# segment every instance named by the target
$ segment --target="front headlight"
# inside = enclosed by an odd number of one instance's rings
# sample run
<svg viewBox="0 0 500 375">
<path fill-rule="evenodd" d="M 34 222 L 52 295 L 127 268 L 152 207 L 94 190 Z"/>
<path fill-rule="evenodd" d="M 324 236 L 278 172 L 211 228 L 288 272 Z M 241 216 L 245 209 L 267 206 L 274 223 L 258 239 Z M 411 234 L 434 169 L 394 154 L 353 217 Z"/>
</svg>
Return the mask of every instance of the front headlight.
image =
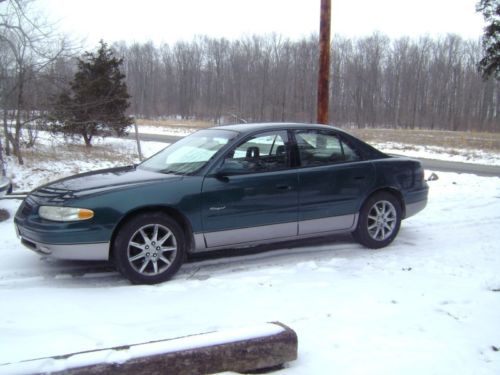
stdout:
<svg viewBox="0 0 500 375">
<path fill-rule="evenodd" d="M 52 206 L 41 206 L 38 212 L 40 217 L 48 220 L 57 221 L 77 221 L 90 219 L 94 216 L 94 212 L 88 209 L 68 207 Z"/>
</svg>

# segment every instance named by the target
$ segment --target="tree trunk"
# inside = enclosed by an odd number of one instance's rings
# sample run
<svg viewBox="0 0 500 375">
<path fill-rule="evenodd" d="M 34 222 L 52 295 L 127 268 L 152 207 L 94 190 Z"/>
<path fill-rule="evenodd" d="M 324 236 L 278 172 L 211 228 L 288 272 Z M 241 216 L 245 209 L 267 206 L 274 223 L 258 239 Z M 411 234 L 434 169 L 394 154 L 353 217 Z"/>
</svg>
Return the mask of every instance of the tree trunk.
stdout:
<svg viewBox="0 0 500 375">
<path fill-rule="evenodd" d="M 86 147 L 91 147 L 92 145 L 91 146 L 92 135 L 86 133 L 82 133 L 82 134 L 85 144 Z"/>
<path fill-rule="evenodd" d="M 6 175 L 6 171 L 3 156 L 3 148 L 1 138 L 0 136 L 0 164 L 2 176 L 4 176 Z"/>
<path fill-rule="evenodd" d="M 10 142 L 9 138 L 10 132 L 8 125 L 8 110 L 6 109 L 4 109 L 3 114 L 3 123 L 5 142 L 5 148 L 6 156 L 10 156 L 11 155 L 10 146 Z"/>
<path fill-rule="evenodd" d="M 11 137 L 13 145 L 13 153 L 17 158 L 20 165 L 24 165 L 24 163 L 20 147 L 20 140 L 22 123 L 21 122 L 21 112 L 18 106 L 16 116 L 15 133 L 14 137 Z"/>
</svg>

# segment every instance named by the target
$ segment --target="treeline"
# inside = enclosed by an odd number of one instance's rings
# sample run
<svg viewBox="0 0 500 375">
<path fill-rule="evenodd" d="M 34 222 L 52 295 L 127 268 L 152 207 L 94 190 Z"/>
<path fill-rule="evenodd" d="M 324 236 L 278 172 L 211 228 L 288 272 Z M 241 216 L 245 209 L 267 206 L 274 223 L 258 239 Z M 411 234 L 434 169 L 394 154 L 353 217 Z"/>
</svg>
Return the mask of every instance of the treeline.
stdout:
<svg viewBox="0 0 500 375">
<path fill-rule="evenodd" d="M 113 46 L 118 54 L 124 58 L 124 70 L 131 99 L 131 113 L 139 117 L 176 116 L 209 120 L 215 123 L 225 122 L 284 121 L 315 122 L 318 54 L 318 38 L 314 36 L 294 41 L 275 35 L 248 37 L 232 41 L 202 37 L 186 42 L 156 46 L 152 43 L 117 43 Z M 352 125 L 360 127 L 391 127 L 460 130 L 499 131 L 500 85 L 496 80 L 483 81 L 476 68 L 483 53 L 480 41 L 464 40 L 455 34 L 436 39 L 425 37 L 417 39 L 403 38 L 392 40 L 379 33 L 368 37 L 351 39 L 335 36 L 332 41 L 330 121 L 338 125 Z"/>
<path fill-rule="evenodd" d="M 131 99 L 129 113 L 139 118 L 155 118 L 162 117 L 207 120 L 216 123 L 279 121 L 315 122 L 318 55 L 318 41 L 315 35 L 294 41 L 275 35 L 247 37 L 232 41 L 202 37 L 186 42 L 157 45 L 150 43 L 116 43 L 111 45 L 116 55 L 124 59 L 122 66 Z M 392 40 L 379 33 L 368 37 L 353 39 L 334 36 L 332 42 L 331 71 L 330 122 L 339 126 L 414 128 L 450 130 L 500 131 L 500 81 L 482 80 L 476 65 L 483 55 L 480 41 L 464 40 L 455 34 L 436 39 L 425 37 L 417 39 L 403 38 Z M 58 95 L 68 86 L 76 71 L 78 50 L 72 56 L 55 51 L 50 58 L 40 57 L 17 59 L 22 53 L 11 53 L 0 39 L 0 112 L 4 130 L 13 145 L 19 144 L 20 130 L 27 124 L 45 121 L 44 113 L 50 112 Z M 8 123 L 15 124 L 15 130 L 8 130 Z M 23 52 L 24 45 L 20 42 L 18 50 Z M 3 145 L 8 151 L 9 141 Z"/>
</svg>

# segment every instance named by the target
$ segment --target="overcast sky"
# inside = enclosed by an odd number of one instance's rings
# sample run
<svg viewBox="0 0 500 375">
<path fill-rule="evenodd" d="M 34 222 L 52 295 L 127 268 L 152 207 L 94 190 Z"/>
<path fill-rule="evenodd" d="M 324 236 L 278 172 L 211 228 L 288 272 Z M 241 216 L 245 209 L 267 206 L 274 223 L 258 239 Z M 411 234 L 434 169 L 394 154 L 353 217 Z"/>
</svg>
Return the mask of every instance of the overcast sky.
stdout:
<svg viewBox="0 0 500 375">
<path fill-rule="evenodd" d="M 39 0 L 36 4 L 52 21 L 58 21 L 60 29 L 77 39 L 85 38 L 87 47 L 95 46 L 101 38 L 108 42 L 120 40 L 133 41 L 174 42 L 178 40 L 191 40 L 196 34 L 232 39 L 254 34 L 277 33 L 290 38 L 296 38 L 318 32 L 320 0 Z M 393 38 L 404 36 L 417 37 L 424 34 L 433 37 L 455 32 L 463 37 L 476 39 L 481 36 L 484 25 L 481 15 L 475 12 L 476 0 L 332 0 L 332 33 L 347 36 L 363 36 L 379 31 Z"/>
</svg>

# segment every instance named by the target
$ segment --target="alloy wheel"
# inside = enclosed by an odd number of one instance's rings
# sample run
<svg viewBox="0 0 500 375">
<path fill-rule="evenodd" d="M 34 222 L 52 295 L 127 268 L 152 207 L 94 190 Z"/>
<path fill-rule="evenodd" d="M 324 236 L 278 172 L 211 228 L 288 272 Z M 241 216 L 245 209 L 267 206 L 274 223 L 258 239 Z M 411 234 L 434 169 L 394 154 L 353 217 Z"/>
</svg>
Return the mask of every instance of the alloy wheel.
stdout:
<svg viewBox="0 0 500 375">
<path fill-rule="evenodd" d="M 177 241 L 171 230 L 165 226 L 158 224 L 150 224 L 140 227 L 132 236 L 128 244 L 127 253 L 128 262 L 135 271 L 143 275 L 154 276 L 162 273 L 169 269 L 176 256 L 177 250 Z"/>
<path fill-rule="evenodd" d="M 396 209 L 392 203 L 386 200 L 378 201 L 370 208 L 368 215 L 368 232 L 371 238 L 377 241 L 383 241 L 390 237 L 396 228 L 397 222 L 397 213 Z"/>
</svg>

